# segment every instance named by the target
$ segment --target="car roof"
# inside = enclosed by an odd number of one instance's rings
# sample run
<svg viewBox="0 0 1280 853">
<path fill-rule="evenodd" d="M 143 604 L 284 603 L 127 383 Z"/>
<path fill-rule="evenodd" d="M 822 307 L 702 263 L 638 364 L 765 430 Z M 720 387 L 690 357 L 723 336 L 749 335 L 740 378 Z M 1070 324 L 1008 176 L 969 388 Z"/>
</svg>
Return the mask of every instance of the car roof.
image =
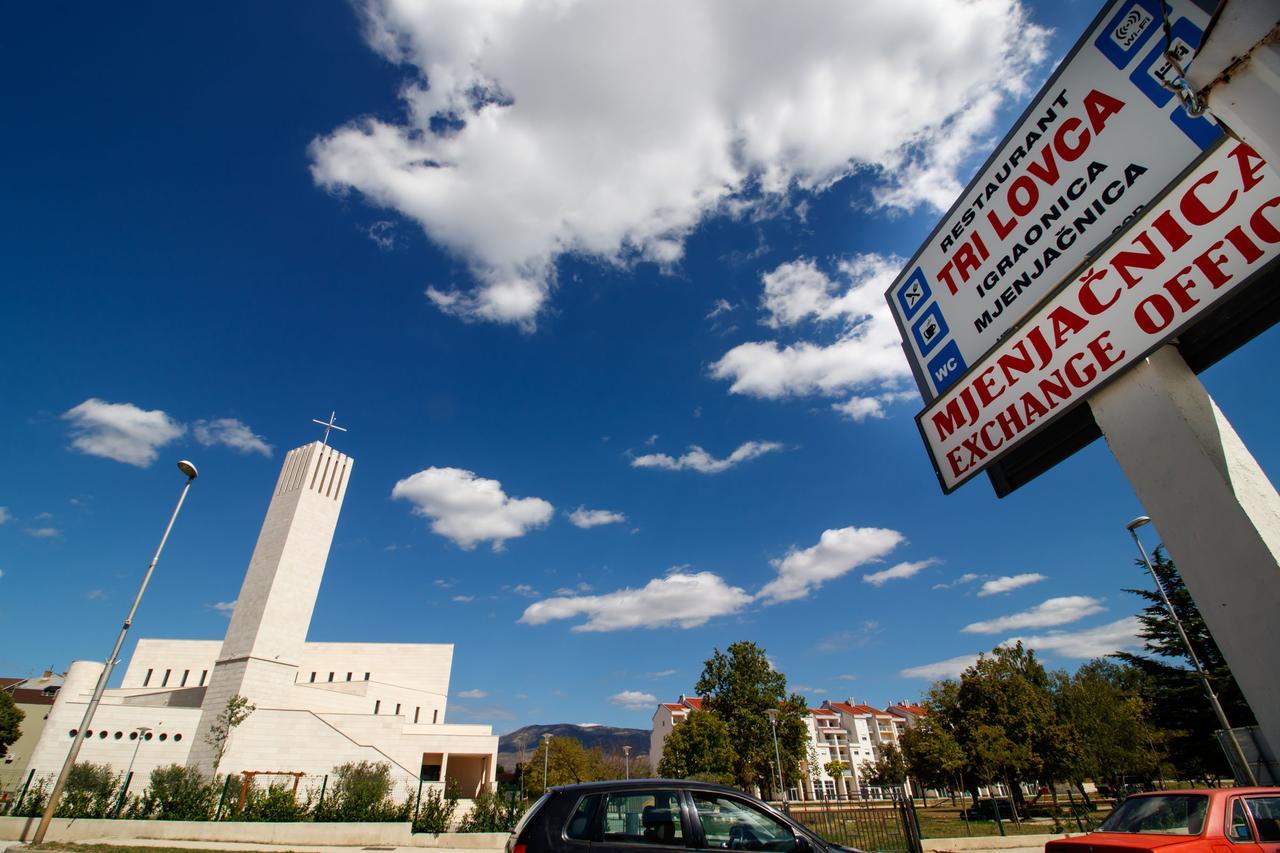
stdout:
<svg viewBox="0 0 1280 853">
<path fill-rule="evenodd" d="M 596 782 L 589 782 L 563 786 L 553 786 L 550 790 L 557 792 L 572 793 L 623 790 L 648 790 L 655 787 L 685 789 L 710 790 L 740 796 L 750 796 L 740 790 L 716 783 L 690 779 L 661 779 L 652 778 L 648 779 L 617 780 Z"/>
<path fill-rule="evenodd" d="M 1249 787 L 1240 787 L 1176 789 L 1135 793 L 1130 797 L 1143 797 L 1167 795 L 1211 795 L 1226 796 L 1260 794 L 1280 794 L 1280 787 L 1262 786 Z"/>
</svg>

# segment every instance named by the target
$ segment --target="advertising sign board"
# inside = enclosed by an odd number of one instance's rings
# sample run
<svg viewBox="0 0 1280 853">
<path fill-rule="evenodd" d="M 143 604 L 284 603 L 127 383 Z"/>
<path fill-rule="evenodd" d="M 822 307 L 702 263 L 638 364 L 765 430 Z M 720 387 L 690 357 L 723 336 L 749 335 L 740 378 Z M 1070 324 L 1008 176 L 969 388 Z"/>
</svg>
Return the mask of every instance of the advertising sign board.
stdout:
<svg viewBox="0 0 1280 853">
<path fill-rule="evenodd" d="M 1249 146 L 1228 140 L 1188 173 L 1058 292 L 1042 302 L 991 351 L 922 411 L 916 420 L 945 491 L 950 492 L 1082 401 L 1134 363 L 1196 322 L 1205 311 L 1260 273 L 1280 255 L 1280 177 Z"/>
<path fill-rule="evenodd" d="M 1191 118 L 1161 81 L 1177 76 L 1166 56 L 1161 0 L 1112 0 L 886 293 L 924 398 L 930 400 L 950 386 L 1000 340 L 1035 304 L 1053 291 L 1067 275 L 1218 140 L 1222 132 L 1209 118 Z M 1194 0 L 1170 0 L 1170 43 L 1175 54 L 1190 58 L 1210 15 Z"/>
</svg>

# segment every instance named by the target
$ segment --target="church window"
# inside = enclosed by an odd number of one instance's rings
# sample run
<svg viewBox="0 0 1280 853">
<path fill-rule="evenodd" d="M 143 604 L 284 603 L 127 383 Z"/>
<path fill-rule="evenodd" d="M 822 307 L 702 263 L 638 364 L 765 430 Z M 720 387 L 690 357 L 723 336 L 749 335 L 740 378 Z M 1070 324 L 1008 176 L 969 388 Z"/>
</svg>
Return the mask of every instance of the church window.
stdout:
<svg viewBox="0 0 1280 853">
<path fill-rule="evenodd" d="M 370 679 L 370 673 L 366 672 L 365 674 L 364 672 L 364 681 L 369 681 Z"/>
<path fill-rule="evenodd" d="M 184 670 L 183 673 L 180 684 L 181 687 L 185 687 L 189 678 L 190 670 Z"/>
<path fill-rule="evenodd" d="M 170 677 L 172 670 L 166 669 L 163 676 L 162 680 L 161 687 L 167 686 L 168 681 Z"/>
<path fill-rule="evenodd" d="M 313 672 L 310 673 L 310 680 L 309 678 L 310 683 L 314 683 L 315 682 L 317 673 L 313 671 Z"/>
<path fill-rule="evenodd" d="M 401 708 L 401 704 L 397 702 L 395 710 L 395 715 L 399 716 L 400 714 Z"/>
<path fill-rule="evenodd" d="M 328 680 L 329 682 L 333 682 L 335 673 L 331 671 L 328 675 Z"/>
<path fill-rule="evenodd" d="M 346 677 L 346 681 L 351 683 L 353 674 L 352 672 L 347 672 Z"/>
<path fill-rule="evenodd" d="M 166 741 L 168 736 L 167 733 L 161 733 L 159 736 L 159 740 L 162 741 Z"/>
<path fill-rule="evenodd" d="M 145 675 L 142 687 L 147 687 L 154 671 L 153 669 L 148 669 Z"/>
<path fill-rule="evenodd" d="M 419 707 L 415 707 L 414 722 L 416 725 L 419 721 L 419 717 L 421 708 Z"/>
<path fill-rule="evenodd" d="M 374 714 L 377 715 L 380 710 L 380 700 L 375 700 Z"/>
<path fill-rule="evenodd" d="M 203 670 L 201 674 L 199 686 L 203 686 L 205 685 L 208 673 L 208 670 Z"/>
<path fill-rule="evenodd" d="M 182 739 L 182 734 L 180 733 L 175 733 L 173 736 L 173 740 L 176 742 L 180 742 Z"/>
<path fill-rule="evenodd" d="M 77 729 L 72 728 L 74 729 L 69 730 L 69 736 L 73 738 L 77 735 L 78 732 Z"/>
<path fill-rule="evenodd" d="M 101 730 L 99 733 L 99 738 L 101 739 L 105 739 L 108 735 L 108 731 L 106 730 Z"/>
<path fill-rule="evenodd" d="M 153 733 L 149 731 L 143 734 L 143 739 L 146 741 L 150 741 L 153 737 Z"/>
<path fill-rule="evenodd" d="M 130 732 L 129 737 L 130 740 L 136 740 L 138 737 L 138 733 L 135 729 L 135 731 Z"/>
<path fill-rule="evenodd" d="M 114 733 L 114 737 L 117 741 L 118 740 L 122 739 L 123 735 L 123 731 L 117 731 Z"/>
<path fill-rule="evenodd" d="M 438 717 L 439 713 L 438 709 L 433 710 L 433 724 L 438 723 Z"/>
</svg>

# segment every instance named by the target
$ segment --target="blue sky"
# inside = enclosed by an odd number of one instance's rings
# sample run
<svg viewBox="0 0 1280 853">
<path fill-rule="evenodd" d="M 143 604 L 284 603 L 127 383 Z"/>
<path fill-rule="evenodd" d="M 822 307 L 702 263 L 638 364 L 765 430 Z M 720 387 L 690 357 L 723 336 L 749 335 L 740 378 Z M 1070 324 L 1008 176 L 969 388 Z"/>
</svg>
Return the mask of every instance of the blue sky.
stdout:
<svg viewBox="0 0 1280 853">
<path fill-rule="evenodd" d="M 811 702 L 850 697 L 874 704 L 918 697 L 945 663 L 1015 637 L 1031 638 L 1053 667 L 1122 641 L 1137 601 L 1121 589 L 1142 583 L 1123 524 L 1142 510 L 1101 441 L 1001 502 L 981 479 L 944 498 L 911 419 L 919 407 L 880 294 L 1097 10 L 1095 3 L 905 0 L 882 12 L 864 4 L 558 4 L 553 12 L 534 3 L 484 15 L 484 4 L 277 3 L 218 7 L 26 7 L 10 12 L 0 57 L 5 77 L 0 277 L 4 284 L 0 505 L 0 672 L 18 675 L 105 654 L 182 482 L 172 463 L 187 456 L 202 470 L 136 622 L 135 636 L 220 638 L 284 452 L 320 436 L 309 420 L 335 411 L 350 431 L 333 442 L 358 462 L 311 627 L 314 641 L 455 642 L 450 720 L 510 729 L 535 721 L 647 726 L 653 703 L 689 691 L 712 648 L 753 639 Z M 1280 451 L 1258 383 L 1280 351 L 1273 329 L 1202 376 L 1265 470 L 1276 471 Z"/>
</svg>

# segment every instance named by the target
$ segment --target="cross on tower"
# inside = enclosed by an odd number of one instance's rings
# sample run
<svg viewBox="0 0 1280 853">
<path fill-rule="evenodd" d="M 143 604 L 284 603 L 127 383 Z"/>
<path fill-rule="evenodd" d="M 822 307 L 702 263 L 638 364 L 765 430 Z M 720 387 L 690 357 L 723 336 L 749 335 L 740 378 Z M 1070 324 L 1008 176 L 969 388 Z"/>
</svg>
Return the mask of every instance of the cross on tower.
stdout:
<svg viewBox="0 0 1280 853">
<path fill-rule="evenodd" d="M 341 432 L 347 432 L 346 428 L 341 427 L 336 425 L 335 420 L 336 412 L 331 412 L 330 418 L 327 422 L 313 419 L 312 422 L 325 427 L 324 435 L 322 444 L 326 446 L 330 430 L 337 430 Z"/>
</svg>

